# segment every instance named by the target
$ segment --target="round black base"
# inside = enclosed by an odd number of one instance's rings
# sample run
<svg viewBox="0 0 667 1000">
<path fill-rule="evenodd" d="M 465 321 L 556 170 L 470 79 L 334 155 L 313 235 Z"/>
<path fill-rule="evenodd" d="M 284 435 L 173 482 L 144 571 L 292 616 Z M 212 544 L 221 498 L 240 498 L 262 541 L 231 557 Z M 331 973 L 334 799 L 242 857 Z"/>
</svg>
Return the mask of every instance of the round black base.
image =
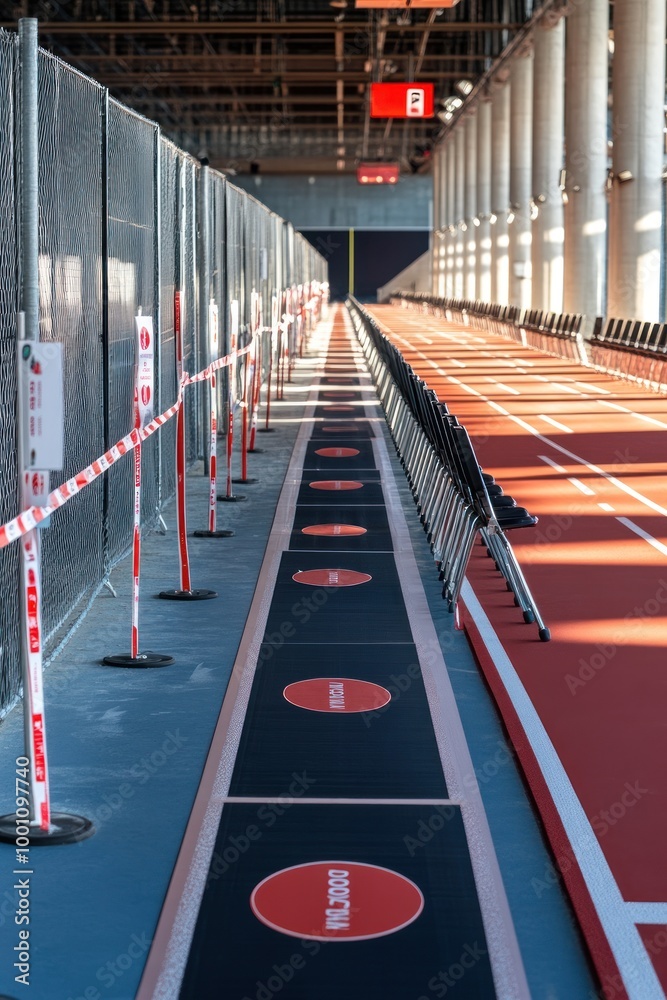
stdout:
<svg viewBox="0 0 667 1000">
<path fill-rule="evenodd" d="M 29 837 L 30 847 L 74 843 L 88 838 L 96 831 L 91 821 L 79 815 L 54 812 L 51 815 L 51 825 L 49 830 L 45 831 L 38 827 L 31 827 Z M 17 820 L 14 814 L 0 816 L 0 842 L 16 844 L 16 824 Z"/>
<path fill-rule="evenodd" d="M 248 500 L 245 495 L 232 494 L 230 495 L 218 495 L 216 499 L 220 502 L 240 502 Z"/>
<path fill-rule="evenodd" d="M 135 658 L 128 654 L 123 654 L 111 655 L 103 658 L 102 663 L 107 665 L 130 668 L 150 668 L 166 666 L 175 662 L 173 657 L 148 651 L 140 654 Z"/>
<path fill-rule="evenodd" d="M 258 448 L 249 448 L 248 450 L 248 454 L 260 454 L 264 453 L 264 449 Z"/>
<path fill-rule="evenodd" d="M 177 590 L 160 592 L 157 596 L 162 599 L 168 600 L 185 601 L 200 601 L 213 599 L 219 597 L 216 591 L 205 589 L 198 589 L 189 591 Z"/>
<path fill-rule="evenodd" d="M 271 433 L 275 432 L 275 428 L 269 428 L 263 427 L 265 428 L 258 428 L 257 431 L 259 433 Z"/>
<path fill-rule="evenodd" d="M 223 529 L 213 531 L 205 529 L 199 529 L 192 532 L 192 537 L 216 537 L 220 538 L 225 537 L 230 537 L 234 536 L 235 532 L 231 530 Z"/>
<path fill-rule="evenodd" d="M 255 478 L 237 478 L 232 480 L 233 483 L 238 484 L 244 485 L 253 484 L 257 483 L 259 480 Z"/>
<path fill-rule="evenodd" d="M 550 631 L 548 627 L 544 627 L 539 629 L 539 639 L 545 642 L 550 641 L 551 637 Z"/>
</svg>

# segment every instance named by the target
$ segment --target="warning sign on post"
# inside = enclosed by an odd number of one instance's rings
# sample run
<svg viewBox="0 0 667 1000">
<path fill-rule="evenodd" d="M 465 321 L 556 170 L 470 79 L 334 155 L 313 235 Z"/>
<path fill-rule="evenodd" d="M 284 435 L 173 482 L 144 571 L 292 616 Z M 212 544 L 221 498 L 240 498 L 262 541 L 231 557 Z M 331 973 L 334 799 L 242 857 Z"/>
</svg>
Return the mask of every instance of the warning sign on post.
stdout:
<svg viewBox="0 0 667 1000">
<path fill-rule="evenodd" d="M 59 470 L 63 468 L 63 393 L 62 344 L 27 341 L 18 341 L 21 402 L 23 426 L 24 457 L 26 469 Z"/>
<path fill-rule="evenodd" d="M 143 429 L 153 419 L 154 411 L 154 334 L 152 317 L 137 316 L 135 319 L 137 335 L 137 408 L 138 426 Z"/>
</svg>

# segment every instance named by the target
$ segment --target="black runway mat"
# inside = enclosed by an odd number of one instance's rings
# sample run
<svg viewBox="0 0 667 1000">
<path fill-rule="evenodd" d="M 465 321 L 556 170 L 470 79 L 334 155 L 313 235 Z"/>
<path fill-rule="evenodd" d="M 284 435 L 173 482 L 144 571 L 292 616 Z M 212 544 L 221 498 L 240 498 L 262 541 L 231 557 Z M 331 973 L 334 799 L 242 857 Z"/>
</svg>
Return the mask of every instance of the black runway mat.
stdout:
<svg viewBox="0 0 667 1000">
<path fill-rule="evenodd" d="M 180 997 L 184 1000 L 259 1000 L 280 996 L 282 1000 L 418 1000 L 447 995 L 444 991 L 465 1000 L 491 1000 L 495 995 L 485 938 L 460 810 L 454 806 L 300 805 L 236 804 L 225 806 Z M 261 881 L 287 868 L 326 861 L 324 881 L 312 881 L 307 901 L 304 894 L 294 903 L 291 919 L 297 923 L 306 906 L 310 914 L 321 913 L 322 923 L 309 922 L 313 935 L 326 924 L 328 872 L 349 872 L 358 863 L 389 869 L 391 884 L 409 879 L 425 897 L 423 912 L 400 930 L 370 940 L 325 942 L 286 934 L 261 922 L 251 908 L 250 897 Z M 364 919 L 366 927 L 397 906 L 397 890 L 375 899 L 354 879 L 349 881 L 350 927 Z M 272 900 L 271 914 L 281 919 L 287 893 Z"/>
<path fill-rule="evenodd" d="M 312 783 L 303 794 L 316 797 L 405 798 L 444 798 L 448 797 L 415 646 L 366 645 L 351 649 L 346 645 L 296 645 L 277 633 L 262 647 L 229 795 L 273 797 L 286 796 L 295 771 L 306 771 Z M 289 702 L 282 694 L 287 686 L 314 678 L 349 678 L 373 683 L 392 696 L 385 705 L 383 692 L 371 689 L 363 694 L 369 699 L 364 712 L 314 711 Z"/>
<path fill-rule="evenodd" d="M 269 636 L 289 626 L 295 627 L 295 635 L 290 638 L 291 642 L 305 643 L 320 642 L 326 644 L 333 642 L 358 643 L 389 642 L 410 642 L 412 638 L 393 555 L 374 553 L 350 553 L 328 556 L 324 553 L 303 551 L 283 553 L 266 630 Z M 346 569 L 371 575 L 371 582 L 355 586 L 337 588 L 299 584 L 291 578 L 296 572 L 322 569 Z M 306 622 L 299 619 L 305 617 L 303 609 L 311 606 L 317 609 Z"/>
<path fill-rule="evenodd" d="M 333 501 L 337 504 L 346 506 L 351 505 L 384 505 L 384 495 L 380 482 L 369 480 L 366 475 L 360 472 L 356 476 L 352 471 L 346 472 L 343 478 L 318 473 L 307 478 L 300 487 L 297 501 L 298 505 L 316 505 L 329 504 Z M 362 482 L 362 488 L 326 490 L 311 487 L 310 482 L 349 482 Z"/>
<path fill-rule="evenodd" d="M 320 384 L 323 386 L 341 386 L 342 389 L 346 389 L 349 387 L 358 387 L 361 383 L 359 376 L 348 372 L 342 372 L 338 373 L 330 373 L 325 375 L 320 378 Z"/>
<path fill-rule="evenodd" d="M 352 401 L 345 401 L 316 405 L 314 412 L 314 418 L 319 421 L 325 421 L 328 423 L 347 423 L 354 422 L 359 418 L 365 418 L 364 402 L 360 400 Z"/>
<path fill-rule="evenodd" d="M 374 550 L 387 551 L 392 550 L 392 541 L 385 508 L 380 506 L 356 506 L 332 504 L 315 508 L 307 505 L 297 507 L 290 543 L 290 550 L 305 550 L 314 549 L 333 553 L 341 550 L 362 551 Z M 367 533 L 358 535 L 313 535 L 303 534 L 302 529 L 308 525 L 352 525 L 365 528 Z"/>
<path fill-rule="evenodd" d="M 320 442 L 310 442 L 307 448 L 304 464 L 304 472 L 311 470 L 325 471 L 334 468 L 345 468 L 351 470 L 360 468 L 367 469 L 375 468 L 375 460 L 371 442 L 365 441 L 340 443 L 335 441 Z M 358 455 L 342 457 L 334 455 L 318 455 L 317 450 L 330 449 L 336 450 L 340 448 L 348 449 L 353 448 L 358 451 Z"/>
<path fill-rule="evenodd" d="M 328 443 L 335 439 L 337 443 L 346 443 L 359 439 L 368 439 L 374 436 L 370 422 L 365 419 L 336 420 L 329 419 L 316 420 L 313 429 L 312 440 L 316 440 L 324 446 L 324 442 Z"/>
</svg>

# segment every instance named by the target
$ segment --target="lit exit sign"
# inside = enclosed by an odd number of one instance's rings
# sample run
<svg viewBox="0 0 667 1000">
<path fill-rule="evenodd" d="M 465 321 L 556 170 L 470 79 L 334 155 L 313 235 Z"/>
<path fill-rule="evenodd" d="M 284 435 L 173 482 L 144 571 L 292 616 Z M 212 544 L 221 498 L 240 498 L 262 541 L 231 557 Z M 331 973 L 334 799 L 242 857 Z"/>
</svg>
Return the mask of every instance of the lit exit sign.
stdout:
<svg viewBox="0 0 667 1000">
<path fill-rule="evenodd" d="M 370 114 L 372 118 L 429 118 L 434 116 L 434 85 L 428 83 L 424 84 L 406 83 L 371 83 L 370 92 Z"/>
</svg>

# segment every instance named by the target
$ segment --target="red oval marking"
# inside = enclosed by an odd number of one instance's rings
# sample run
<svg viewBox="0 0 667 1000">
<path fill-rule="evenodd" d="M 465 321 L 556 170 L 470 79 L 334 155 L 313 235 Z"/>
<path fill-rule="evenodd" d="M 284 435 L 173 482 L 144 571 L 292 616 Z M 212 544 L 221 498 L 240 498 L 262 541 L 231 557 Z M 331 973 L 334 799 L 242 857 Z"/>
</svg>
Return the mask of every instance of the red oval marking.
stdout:
<svg viewBox="0 0 667 1000">
<path fill-rule="evenodd" d="M 337 413 L 345 412 L 346 413 L 354 412 L 355 408 L 354 406 L 346 404 L 341 404 L 339 405 L 331 405 L 327 406 L 326 410 L 327 414 L 336 412 Z"/>
<path fill-rule="evenodd" d="M 311 711 L 335 714 L 350 714 L 378 710 L 391 702 L 391 693 L 382 686 L 370 682 L 349 678 L 313 678 L 289 684 L 283 691 L 284 698 L 294 706 Z"/>
<path fill-rule="evenodd" d="M 355 398 L 355 392 L 339 391 L 325 391 L 321 394 L 323 398 L 330 399 L 351 399 Z"/>
<path fill-rule="evenodd" d="M 346 433 L 357 432 L 359 431 L 359 427 L 353 424 L 340 423 L 336 425 L 322 425 L 322 431 L 326 433 L 337 433 L 342 432 Z"/>
<path fill-rule="evenodd" d="M 336 860 L 306 863 L 281 870 L 260 881 L 250 896 L 251 910 L 260 921 L 274 930 L 297 938 L 324 941 L 356 941 L 376 938 L 397 932 L 417 920 L 424 907 L 424 896 L 416 884 L 397 872 L 376 865 Z"/>
<path fill-rule="evenodd" d="M 368 574 L 350 570 L 340 569 L 314 569 L 295 573 L 291 578 L 297 583 L 314 586 L 335 587 L 347 587 L 360 585 L 371 581 L 372 577 Z"/>
<path fill-rule="evenodd" d="M 363 488 L 363 483 L 356 481 L 325 480 L 321 481 L 314 481 L 309 484 L 310 488 L 325 491 L 344 491 L 355 490 Z"/>
<path fill-rule="evenodd" d="M 359 449 L 344 447 L 326 447 L 315 450 L 315 454 L 323 457 L 334 458 L 353 457 L 359 455 L 360 453 Z"/>
<path fill-rule="evenodd" d="M 303 534 L 317 536 L 332 536 L 336 537 L 353 536 L 358 536 L 366 533 L 367 529 L 361 526 L 345 524 L 335 524 L 325 524 L 311 525 L 301 529 Z"/>
</svg>

